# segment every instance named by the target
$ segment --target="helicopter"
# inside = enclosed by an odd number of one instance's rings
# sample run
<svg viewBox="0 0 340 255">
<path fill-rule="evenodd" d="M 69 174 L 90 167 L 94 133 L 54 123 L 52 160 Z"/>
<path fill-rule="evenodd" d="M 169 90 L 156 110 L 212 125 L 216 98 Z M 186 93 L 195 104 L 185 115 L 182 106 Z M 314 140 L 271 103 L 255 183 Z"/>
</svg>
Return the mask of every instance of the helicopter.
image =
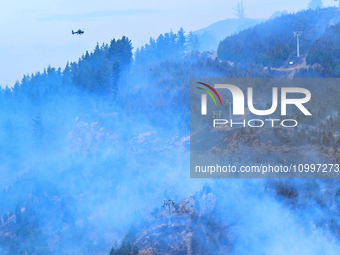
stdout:
<svg viewBox="0 0 340 255">
<path fill-rule="evenodd" d="M 84 31 L 80 29 L 77 31 L 73 31 L 72 29 L 72 33 L 73 35 L 76 34 L 80 35 L 84 34 Z"/>
</svg>

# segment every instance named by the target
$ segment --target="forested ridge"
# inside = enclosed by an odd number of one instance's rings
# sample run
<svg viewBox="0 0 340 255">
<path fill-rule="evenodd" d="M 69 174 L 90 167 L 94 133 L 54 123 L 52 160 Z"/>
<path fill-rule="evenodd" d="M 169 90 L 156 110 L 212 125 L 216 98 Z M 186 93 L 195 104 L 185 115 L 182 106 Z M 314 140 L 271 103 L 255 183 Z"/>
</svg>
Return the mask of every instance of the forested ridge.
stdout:
<svg viewBox="0 0 340 255">
<path fill-rule="evenodd" d="M 338 15 L 338 10 L 335 8 L 327 8 L 323 9 L 318 9 L 314 10 L 310 9 L 293 14 L 286 14 L 262 23 L 242 31 L 221 41 L 217 49 L 218 57 L 222 60 L 234 61 L 245 65 L 255 63 L 259 65 L 275 67 L 281 66 L 289 59 L 294 59 L 294 54 L 296 57 L 296 39 L 293 35 L 293 31 L 302 31 L 303 35 L 300 39 L 300 54 L 306 54 L 313 43 L 324 32 L 325 28 L 329 26 L 329 21 Z"/>
<path fill-rule="evenodd" d="M 336 182 L 324 190 L 322 181 L 274 181 L 250 183 L 209 181 L 211 188 L 204 180 L 192 181 L 189 177 L 189 116 L 190 78 L 216 77 L 239 78 L 245 77 L 274 78 L 284 75 L 273 68 L 286 64 L 296 53 L 296 41 L 291 30 L 303 30 L 301 53 L 311 67 L 297 71 L 296 76 L 338 77 L 337 38 L 338 25 L 329 26 L 329 20 L 338 14 L 334 7 L 284 15 L 233 35 L 221 42 L 216 55 L 211 52 L 199 52 L 198 38 L 182 29 L 175 33 L 171 31 L 160 36 L 133 52 L 133 43 L 126 37 L 112 39 L 109 43 L 97 44 L 92 52 L 85 52 L 77 62 L 67 63 L 63 69 L 49 66 L 41 73 L 26 75 L 11 88 L 2 88 L 0 92 L 0 125 L 1 193 L 0 254 L 108 254 L 112 255 L 133 254 L 149 248 L 162 253 L 187 254 L 189 247 L 193 253 L 215 254 L 220 251 L 246 255 L 249 248 L 270 251 L 271 242 L 263 247 L 254 241 L 248 245 L 240 244 L 240 235 L 250 240 L 248 234 L 236 231 L 244 223 L 261 236 L 267 235 L 254 226 L 241 208 L 247 207 L 254 218 L 261 221 L 262 215 L 247 200 L 266 206 L 262 199 L 268 200 L 271 207 L 288 217 L 291 211 L 296 211 L 296 221 L 285 227 L 293 232 L 308 224 L 304 241 L 310 245 L 314 241 L 307 235 L 315 229 L 307 223 L 314 220 L 318 228 L 329 233 L 338 242 L 338 216 L 334 214 L 339 202 L 339 188 Z M 248 140 L 251 148 L 251 141 L 272 137 L 274 145 L 288 144 L 295 148 L 311 146 L 316 150 L 332 152 L 332 158 L 337 159 L 340 142 L 338 135 L 340 103 L 337 99 L 340 92 L 339 88 L 326 86 L 314 89 L 318 95 L 311 105 L 312 118 L 307 119 L 296 111 L 289 112 L 289 117 L 301 119 L 302 128 L 286 133 L 274 132 L 267 134 L 240 128 L 231 138 Z M 176 199 L 174 229 L 166 228 L 167 212 L 161 205 L 165 198 Z M 278 154 L 270 157 L 277 162 L 288 162 Z M 227 198 L 234 196 L 238 190 L 237 207 Z M 260 107 L 268 107 L 272 102 L 262 99 Z M 326 241 L 320 247 L 331 250 L 333 246 Z M 262 222 L 266 229 L 274 228 L 269 222 Z M 306 201 L 311 201 L 317 206 L 313 208 Z M 271 144 L 266 143 L 266 147 L 269 152 Z M 325 217 L 316 220 L 319 213 Z"/>
</svg>

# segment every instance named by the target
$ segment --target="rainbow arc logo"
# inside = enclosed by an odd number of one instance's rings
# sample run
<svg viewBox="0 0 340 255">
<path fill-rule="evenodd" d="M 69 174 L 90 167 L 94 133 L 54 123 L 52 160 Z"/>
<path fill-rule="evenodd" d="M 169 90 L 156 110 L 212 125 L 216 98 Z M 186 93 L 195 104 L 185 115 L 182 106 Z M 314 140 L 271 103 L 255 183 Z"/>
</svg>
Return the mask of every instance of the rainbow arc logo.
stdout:
<svg viewBox="0 0 340 255">
<path fill-rule="evenodd" d="M 213 92 L 214 92 L 217 97 L 218 98 L 221 105 L 222 107 L 222 102 L 220 97 L 216 90 L 211 86 L 205 83 L 200 82 L 196 82 L 198 83 L 205 86 L 211 90 Z M 211 92 L 206 89 L 198 87 L 197 88 L 202 90 L 206 92 L 213 100 L 215 104 L 216 107 L 217 105 L 216 101 L 214 97 L 211 93 Z"/>
</svg>

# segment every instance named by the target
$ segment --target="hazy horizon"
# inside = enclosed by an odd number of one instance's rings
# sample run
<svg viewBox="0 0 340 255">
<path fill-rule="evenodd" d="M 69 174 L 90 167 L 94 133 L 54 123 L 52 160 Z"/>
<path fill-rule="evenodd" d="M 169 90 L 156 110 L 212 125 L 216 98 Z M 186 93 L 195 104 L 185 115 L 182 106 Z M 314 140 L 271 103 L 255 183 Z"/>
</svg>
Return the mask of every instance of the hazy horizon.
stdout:
<svg viewBox="0 0 340 255">
<path fill-rule="evenodd" d="M 12 87 L 16 80 L 20 81 L 24 75 L 43 71 L 49 65 L 64 68 L 67 62 L 76 61 L 86 50 L 92 51 L 97 43 L 108 43 L 113 37 L 118 38 L 124 35 L 131 39 L 134 50 L 148 42 L 150 37 L 156 37 L 171 30 L 177 32 L 182 26 L 186 32 L 199 30 L 221 20 L 236 18 L 232 11 L 239 0 L 225 1 L 215 0 L 209 3 L 202 1 L 170 1 L 166 3 L 159 2 L 154 0 L 142 3 L 131 0 L 120 4 L 103 0 L 94 2 L 89 0 L 68 2 L 64 0 L 52 3 L 39 0 L 27 2 L 20 0 L 19 1 L 3 3 L 0 12 L 2 18 L 0 24 L 3 38 L 0 49 L 1 57 L 0 85 Z M 286 1 L 264 0 L 245 0 L 246 17 L 267 19 L 276 11 L 282 11 L 295 12 L 304 9 L 308 6 L 309 0 L 298 2 L 290 0 Z M 82 36 L 72 35 L 70 30 L 84 29 L 86 31 Z M 324 7 L 333 6 L 336 2 L 323 1 Z"/>
</svg>

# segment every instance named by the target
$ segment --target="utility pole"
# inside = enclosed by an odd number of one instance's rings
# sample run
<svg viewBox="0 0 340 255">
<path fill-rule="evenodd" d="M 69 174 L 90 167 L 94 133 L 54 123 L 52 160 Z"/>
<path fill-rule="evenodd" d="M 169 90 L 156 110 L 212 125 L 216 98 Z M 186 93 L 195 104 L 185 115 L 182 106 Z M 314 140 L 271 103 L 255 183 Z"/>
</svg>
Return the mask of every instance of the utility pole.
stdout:
<svg viewBox="0 0 340 255">
<path fill-rule="evenodd" d="M 174 200 L 168 199 L 169 200 L 164 200 L 164 204 L 163 206 L 164 208 L 168 207 L 169 211 L 169 226 L 173 226 L 171 224 L 171 216 L 170 207 L 175 205 L 175 204 Z"/>
<path fill-rule="evenodd" d="M 221 118 L 223 116 L 223 112 L 221 111 L 213 111 L 213 118 Z"/>
<path fill-rule="evenodd" d="M 294 37 L 297 37 L 297 57 L 301 56 L 300 55 L 299 50 L 299 37 L 302 36 L 302 31 L 294 31 L 296 32 L 292 32 L 294 33 Z"/>
<path fill-rule="evenodd" d="M 221 111 L 213 111 L 213 116 L 214 120 L 215 118 L 219 119 L 223 116 L 223 112 Z M 217 124 L 215 127 L 216 128 L 218 128 Z"/>
<path fill-rule="evenodd" d="M 226 100 L 225 101 L 226 105 L 230 106 L 229 107 L 229 126 L 231 122 L 231 110 L 232 100 L 230 99 Z"/>
<path fill-rule="evenodd" d="M 213 118 L 216 119 L 214 118 L 219 119 L 223 116 L 223 112 L 221 111 L 213 111 Z M 217 124 L 215 127 L 216 128 L 218 128 Z"/>
</svg>

